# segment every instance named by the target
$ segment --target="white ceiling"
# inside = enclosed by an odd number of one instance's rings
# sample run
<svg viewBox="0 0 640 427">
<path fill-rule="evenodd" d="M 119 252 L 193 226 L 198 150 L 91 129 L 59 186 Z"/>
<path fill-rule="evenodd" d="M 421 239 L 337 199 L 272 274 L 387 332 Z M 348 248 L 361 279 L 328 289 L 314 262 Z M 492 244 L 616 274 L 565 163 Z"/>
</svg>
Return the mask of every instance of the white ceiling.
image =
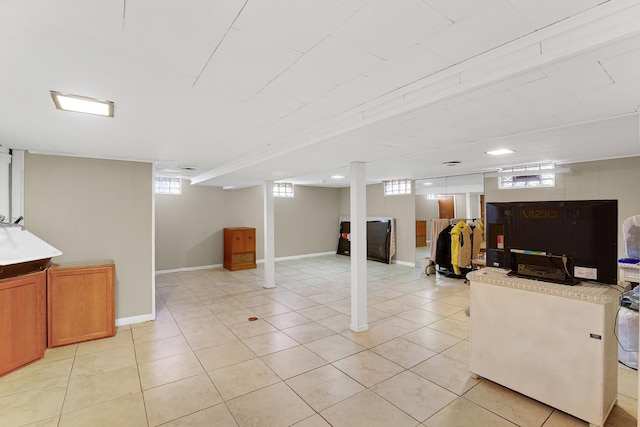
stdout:
<svg viewBox="0 0 640 427">
<path fill-rule="evenodd" d="M 40 153 L 155 162 L 158 172 L 192 177 L 195 184 L 244 187 L 268 180 L 286 180 L 305 185 L 347 186 L 350 165 L 354 161 L 367 162 L 368 182 L 397 178 L 423 178 L 476 173 L 524 163 L 550 161 L 564 163 L 640 155 L 638 108 L 640 101 L 640 0 L 125 0 L 0 0 L 0 145 Z M 56 110 L 48 92 L 52 90 L 115 101 L 115 115 L 112 119 Z M 485 155 L 486 150 L 509 147 L 517 153 L 498 158 Z M 442 165 L 451 159 L 462 163 L 454 168 Z M 346 175 L 341 181 L 328 179 L 333 174 Z M 178 170 L 183 166 L 196 167 L 195 171 Z"/>
</svg>

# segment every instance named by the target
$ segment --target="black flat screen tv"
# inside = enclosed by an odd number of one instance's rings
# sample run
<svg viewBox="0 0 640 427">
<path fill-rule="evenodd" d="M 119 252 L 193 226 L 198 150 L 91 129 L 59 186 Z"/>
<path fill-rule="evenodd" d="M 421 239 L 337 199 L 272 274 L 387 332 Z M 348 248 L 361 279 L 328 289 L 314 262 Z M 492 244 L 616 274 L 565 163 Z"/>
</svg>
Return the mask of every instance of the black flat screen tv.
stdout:
<svg viewBox="0 0 640 427">
<path fill-rule="evenodd" d="M 367 259 L 388 264 L 390 263 L 390 243 L 391 223 L 389 220 L 381 221 L 367 221 Z M 337 254 L 346 255 L 350 255 L 350 242 L 349 238 L 350 230 L 350 221 L 344 221 L 340 223 L 340 235 L 338 245 Z"/>
<path fill-rule="evenodd" d="M 582 281 L 591 281 L 609 284 L 617 284 L 618 234 L 618 200 L 574 200 L 576 201 L 504 202 L 486 203 L 486 224 L 487 266 L 499 267 L 511 270 L 514 275 L 566 284 L 576 284 Z"/>
</svg>

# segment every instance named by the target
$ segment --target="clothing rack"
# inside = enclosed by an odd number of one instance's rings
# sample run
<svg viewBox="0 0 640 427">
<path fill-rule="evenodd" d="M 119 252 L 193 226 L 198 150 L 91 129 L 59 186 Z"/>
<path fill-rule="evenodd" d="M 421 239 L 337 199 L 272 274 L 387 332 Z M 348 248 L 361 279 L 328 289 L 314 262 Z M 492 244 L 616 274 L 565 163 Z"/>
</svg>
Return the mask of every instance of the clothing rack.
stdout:
<svg viewBox="0 0 640 427">
<path fill-rule="evenodd" d="M 479 226 L 481 218 L 452 218 L 447 220 L 447 219 L 432 220 L 432 225 L 433 235 L 437 235 L 437 239 L 432 241 L 432 248 L 435 247 L 436 251 L 435 262 L 437 266 L 437 271 L 445 276 L 454 278 L 465 279 L 467 273 L 472 270 L 473 266 L 471 261 L 473 250 L 476 245 L 479 249 L 480 244 L 474 245 L 474 238 L 479 232 L 484 242 L 484 231 Z M 468 259 L 468 265 L 460 265 L 456 262 L 452 262 L 452 256 L 457 260 Z M 464 246 L 465 255 L 460 252 Z M 456 231 L 454 237 L 452 231 Z M 464 225 L 459 224 L 464 221 Z M 438 226 L 437 230 L 434 226 Z"/>
<path fill-rule="evenodd" d="M 482 218 L 452 218 L 450 219 L 449 220 L 450 224 L 456 223 L 460 221 L 470 222 L 474 222 L 481 219 Z"/>
</svg>

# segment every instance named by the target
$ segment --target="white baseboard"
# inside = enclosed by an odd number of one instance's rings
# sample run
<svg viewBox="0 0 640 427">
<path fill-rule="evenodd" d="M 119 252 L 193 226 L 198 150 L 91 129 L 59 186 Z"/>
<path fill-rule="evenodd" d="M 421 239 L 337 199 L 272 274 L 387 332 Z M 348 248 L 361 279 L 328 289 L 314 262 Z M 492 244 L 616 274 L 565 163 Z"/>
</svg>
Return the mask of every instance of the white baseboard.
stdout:
<svg viewBox="0 0 640 427">
<path fill-rule="evenodd" d="M 307 258 L 323 256 L 330 255 L 335 255 L 337 251 L 332 251 L 330 252 L 314 253 L 310 254 L 306 254 L 290 256 L 282 257 L 275 258 L 275 261 L 280 261 L 293 260 Z M 264 263 L 264 260 L 258 260 L 257 263 Z"/>
<path fill-rule="evenodd" d="M 414 263 L 410 262 L 394 260 L 392 263 L 395 264 L 412 267 L 416 267 L 415 261 Z"/>
<path fill-rule="evenodd" d="M 155 320 L 155 315 L 152 313 L 148 314 L 116 319 L 115 323 L 115 327 L 128 325 L 138 323 Z"/>
<path fill-rule="evenodd" d="M 179 268 L 175 269 L 161 270 L 156 271 L 156 274 L 166 274 L 180 272 L 201 270 L 217 268 L 221 268 L 224 266 L 221 264 L 212 264 L 214 265 L 209 265 L 190 267 Z M 300 259 L 314 257 L 330 255 L 336 254 L 335 250 L 330 252 L 326 252 L 307 254 L 290 256 L 282 257 L 275 258 L 275 261 L 280 261 Z M 261 259 L 256 261 L 257 264 L 263 264 L 265 260 Z"/>
<path fill-rule="evenodd" d="M 221 264 L 215 264 L 213 265 L 208 265 L 191 267 L 187 267 L 174 269 L 164 270 L 160 270 L 156 271 L 156 274 L 165 274 L 179 272 L 192 271 L 203 270 L 207 269 L 220 268 L 224 266 Z"/>
<path fill-rule="evenodd" d="M 156 274 L 165 274 L 178 272 L 193 271 L 209 269 L 216 268 L 220 268 L 224 266 L 221 264 L 212 264 L 214 265 L 197 266 L 166 270 L 160 270 L 156 271 Z M 336 254 L 336 251 L 327 252 L 297 255 L 282 257 L 275 258 L 275 261 L 281 261 L 301 259 L 308 258 L 331 255 L 335 255 Z M 392 260 L 390 264 L 395 264 L 412 267 L 416 267 L 415 261 L 414 263 L 404 261 Z M 264 264 L 264 259 L 255 260 L 257 264 Z"/>
</svg>

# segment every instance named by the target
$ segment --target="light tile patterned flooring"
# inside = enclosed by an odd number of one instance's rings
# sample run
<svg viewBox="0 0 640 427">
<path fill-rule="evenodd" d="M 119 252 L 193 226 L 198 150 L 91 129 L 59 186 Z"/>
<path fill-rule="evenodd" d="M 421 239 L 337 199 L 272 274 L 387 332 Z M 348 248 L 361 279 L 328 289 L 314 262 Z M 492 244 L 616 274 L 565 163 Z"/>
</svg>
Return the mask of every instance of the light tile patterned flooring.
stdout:
<svg viewBox="0 0 640 427">
<path fill-rule="evenodd" d="M 460 280 L 424 276 L 418 268 L 368 262 L 369 331 L 361 333 L 350 332 L 350 259 L 338 255 L 279 262 L 276 266 L 277 289 L 263 290 L 262 268 L 233 272 L 220 269 L 157 275 L 157 321 L 118 328 L 117 337 L 48 350 L 44 359 L 0 379 L 0 426 L 232 426 L 343 426 L 347 427 L 404 426 L 582 426 L 586 423 L 493 383 L 470 378 L 468 366 L 469 338 L 469 287 Z M 637 372 L 620 364 L 618 404 L 608 419 L 608 426 L 636 426 Z M 253 315 L 260 320 L 248 322 Z"/>
</svg>

